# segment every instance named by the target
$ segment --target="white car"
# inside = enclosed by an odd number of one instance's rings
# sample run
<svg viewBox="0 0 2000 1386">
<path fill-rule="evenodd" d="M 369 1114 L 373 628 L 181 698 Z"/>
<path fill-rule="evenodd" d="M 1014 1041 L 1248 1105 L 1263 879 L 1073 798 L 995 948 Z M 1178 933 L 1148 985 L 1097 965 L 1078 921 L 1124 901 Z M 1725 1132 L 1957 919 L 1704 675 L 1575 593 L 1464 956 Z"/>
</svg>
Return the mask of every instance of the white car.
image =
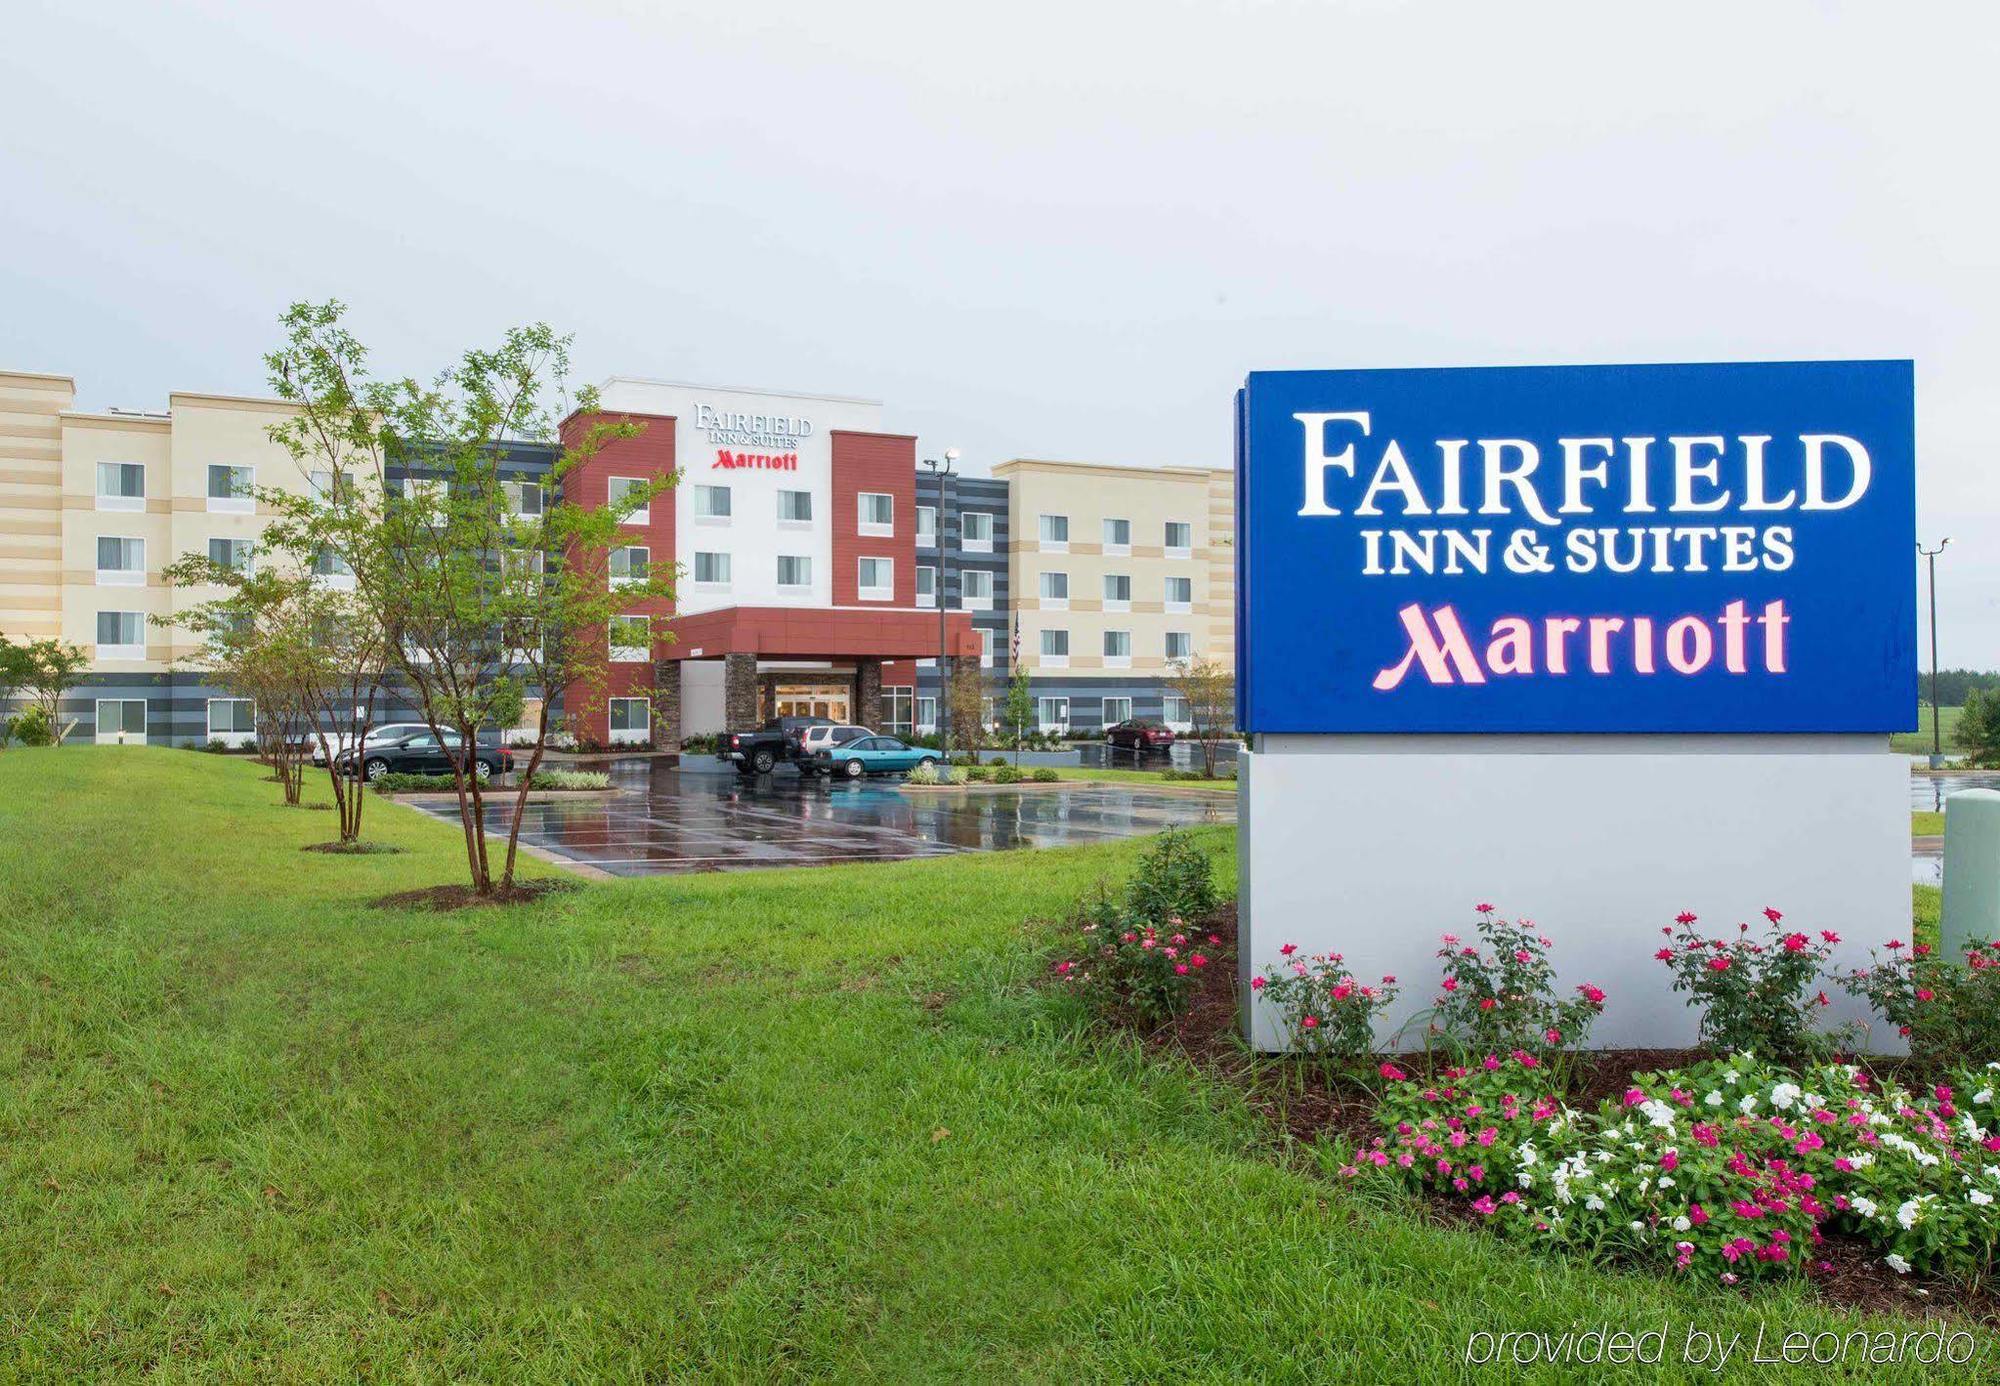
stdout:
<svg viewBox="0 0 2000 1386">
<path fill-rule="evenodd" d="M 855 740 L 876 734 L 864 727 L 845 724 L 812 725 L 803 729 L 800 735 L 800 761 L 810 759 L 818 753 Z"/>
<path fill-rule="evenodd" d="M 427 724 L 419 722 L 396 722 L 371 727 L 365 739 L 364 749 L 430 730 Z M 325 740 L 332 745 L 334 754 L 338 756 L 349 750 L 353 743 L 352 731 L 332 735 Z M 321 738 L 316 734 L 309 737 L 312 764 L 323 766 L 327 763 L 326 750 Z"/>
</svg>

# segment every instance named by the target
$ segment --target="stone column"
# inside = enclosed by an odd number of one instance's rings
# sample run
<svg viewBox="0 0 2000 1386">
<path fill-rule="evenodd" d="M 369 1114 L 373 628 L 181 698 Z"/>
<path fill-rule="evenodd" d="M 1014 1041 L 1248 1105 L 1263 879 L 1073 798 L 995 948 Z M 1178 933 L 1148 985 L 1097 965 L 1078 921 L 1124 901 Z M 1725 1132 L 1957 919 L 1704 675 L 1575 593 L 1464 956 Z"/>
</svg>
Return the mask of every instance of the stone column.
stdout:
<svg viewBox="0 0 2000 1386">
<path fill-rule="evenodd" d="M 882 696 L 882 661 L 875 658 L 862 658 L 857 661 L 855 703 L 852 712 L 855 722 L 874 730 L 880 730 L 884 724 Z"/>
<path fill-rule="evenodd" d="M 725 721 L 727 730 L 733 732 L 754 730 L 758 723 L 759 690 L 756 669 L 756 655 L 749 653 L 732 653 L 725 656 Z"/>
<path fill-rule="evenodd" d="M 655 664 L 655 684 L 654 717 L 656 740 L 660 748 L 670 752 L 680 752 L 682 736 L 682 666 L 679 661 L 661 660 Z"/>
</svg>

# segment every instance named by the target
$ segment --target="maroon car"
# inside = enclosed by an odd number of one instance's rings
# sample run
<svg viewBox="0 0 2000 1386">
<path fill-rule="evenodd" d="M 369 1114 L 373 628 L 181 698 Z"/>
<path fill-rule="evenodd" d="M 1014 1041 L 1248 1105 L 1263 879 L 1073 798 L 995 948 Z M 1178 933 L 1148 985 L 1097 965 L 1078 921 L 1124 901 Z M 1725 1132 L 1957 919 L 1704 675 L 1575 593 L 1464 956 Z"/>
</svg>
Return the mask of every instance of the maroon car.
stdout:
<svg viewBox="0 0 2000 1386">
<path fill-rule="evenodd" d="M 1131 749 L 1135 751 L 1166 750 L 1174 744 L 1175 733 L 1157 718 L 1130 718 L 1107 729 L 1104 735 L 1108 744 Z"/>
</svg>

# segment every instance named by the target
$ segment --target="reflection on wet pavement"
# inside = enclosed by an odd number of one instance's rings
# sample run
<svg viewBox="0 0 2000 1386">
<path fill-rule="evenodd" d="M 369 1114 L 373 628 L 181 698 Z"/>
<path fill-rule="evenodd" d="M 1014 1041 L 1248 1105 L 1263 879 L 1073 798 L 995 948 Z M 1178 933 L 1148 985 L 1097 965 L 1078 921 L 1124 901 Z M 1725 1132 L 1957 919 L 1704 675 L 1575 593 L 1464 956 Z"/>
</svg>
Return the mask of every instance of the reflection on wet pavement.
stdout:
<svg viewBox="0 0 2000 1386">
<path fill-rule="evenodd" d="M 909 859 L 962 852 L 1088 844 L 1156 832 L 1168 827 L 1235 822 L 1235 799 L 1228 794 L 1173 792 L 1113 785 L 1019 791 L 990 789 L 961 793 L 901 793 L 899 780 L 873 780 L 855 785 L 805 781 L 787 771 L 744 782 L 732 773 L 671 768 L 656 760 L 625 760 L 598 765 L 613 774 L 613 795 L 527 804 L 521 841 L 617 876 Z M 489 809 L 489 830 L 504 835 L 511 825 L 511 802 Z M 456 820 L 456 805 L 443 802 L 418 805 L 439 817 Z"/>
<path fill-rule="evenodd" d="M 1913 810 L 1937 812 L 1944 810 L 1944 800 L 1952 794 L 1969 789 L 2000 790 L 2000 772 L 1960 772 L 1939 775 L 1916 774 L 1911 775 L 1911 806 Z"/>
</svg>

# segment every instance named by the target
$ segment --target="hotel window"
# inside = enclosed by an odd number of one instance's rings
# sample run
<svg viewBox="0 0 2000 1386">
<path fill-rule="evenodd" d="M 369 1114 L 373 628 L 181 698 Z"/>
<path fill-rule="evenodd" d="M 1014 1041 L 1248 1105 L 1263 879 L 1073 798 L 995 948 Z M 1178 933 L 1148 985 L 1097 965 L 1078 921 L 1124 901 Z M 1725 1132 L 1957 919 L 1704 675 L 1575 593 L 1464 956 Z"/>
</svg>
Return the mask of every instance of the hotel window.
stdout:
<svg viewBox="0 0 2000 1386">
<path fill-rule="evenodd" d="M 147 702 L 143 699 L 99 699 L 95 703 L 96 719 L 95 741 L 99 744 L 145 743 L 147 734 Z"/>
<path fill-rule="evenodd" d="M 253 467 L 216 464 L 207 466 L 207 496 L 206 509 L 212 513 L 253 513 L 255 473 Z"/>
<path fill-rule="evenodd" d="M 990 511 L 963 511 L 961 515 L 961 549 L 966 552 L 992 553 L 993 517 Z"/>
<path fill-rule="evenodd" d="M 812 492 L 803 490 L 779 490 L 778 495 L 778 521 L 785 524 L 809 524 L 813 517 Z"/>
<path fill-rule="evenodd" d="M 118 585 L 143 586 L 145 582 L 145 548 L 143 539 L 135 538 L 102 536 L 97 539 L 96 576 L 97 585 Z"/>
<path fill-rule="evenodd" d="M 647 580 L 650 557 L 650 548 L 643 546 L 626 546 L 610 550 L 608 558 L 609 585 L 614 589 L 644 584 Z"/>
<path fill-rule="evenodd" d="M 1190 523 L 1168 521 L 1165 525 L 1164 544 L 1167 558 L 1188 558 L 1191 552 L 1192 527 Z"/>
<path fill-rule="evenodd" d="M 502 483 L 510 515 L 516 519 L 541 517 L 544 513 L 544 491 L 541 483 L 511 481 Z"/>
<path fill-rule="evenodd" d="M 650 700 L 642 697 L 613 697 L 608 700 L 610 742 L 614 744 L 644 744 L 650 742 L 652 713 Z"/>
<path fill-rule="evenodd" d="M 1162 718 L 1171 728 L 1177 731 L 1188 730 L 1191 726 L 1187 700 L 1183 695 L 1164 695 Z"/>
<path fill-rule="evenodd" d="M 920 565 L 915 568 L 916 591 L 916 605 L 920 607 L 934 607 L 936 603 L 935 583 L 937 570 L 934 566 Z"/>
<path fill-rule="evenodd" d="M 977 630 L 981 641 L 980 667 L 986 669 L 992 668 L 994 664 L 993 650 L 995 632 L 990 628 L 980 626 Z"/>
<path fill-rule="evenodd" d="M 811 583 L 811 565 L 809 556 L 780 555 L 777 559 L 777 582 L 780 588 L 794 589 L 810 587 Z"/>
<path fill-rule="evenodd" d="M 207 699 L 207 730 L 209 739 L 239 739 L 254 735 L 254 703 L 251 699 L 231 698 Z"/>
<path fill-rule="evenodd" d="M 622 507 L 635 495 L 644 493 L 651 484 L 644 478 L 614 477 L 608 479 L 608 504 L 614 507 Z M 621 522 L 630 525 L 644 525 L 650 523 L 650 503 L 638 505 L 631 513 L 625 516 Z"/>
<path fill-rule="evenodd" d="M 248 575 L 253 571 L 253 540 L 238 538 L 211 538 L 208 542 L 208 557 L 211 565 L 220 570 Z"/>
<path fill-rule="evenodd" d="M 1052 697 L 1044 696 L 1037 699 L 1037 714 L 1040 731 L 1066 733 L 1069 726 L 1069 699 L 1065 697 Z"/>
<path fill-rule="evenodd" d="M 1103 589 L 1104 609 L 1109 612 L 1122 612 L 1129 611 L 1131 607 L 1131 580 L 1129 575 L 1119 574 L 1106 574 L 1103 578 Z"/>
<path fill-rule="evenodd" d="M 312 575 L 318 584 L 332 590 L 352 590 L 355 584 L 353 571 L 343 556 L 330 547 L 323 546 L 314 557 L 311 567 Z"/>
<path fill-rule="evenodd" d="M 1192 636 L 1190 632 L 1168 631 L 1165 635 L 1165 658 L 1170 661 L 1182 661 L 1190 659 L 1193 654 Z"/>
<path fill-rule="evenodd" d="M 97 464 L 97 509 L 105 511 L 143 511 L 145 507 L 145 470 L 142 464 L 132 463 L 102 462 Z"/>
<path fill-rule="evenodd" d="M 1185 613 L 1191 611 L 1192 589 L 1192 579 L 1188 577 L 1168 577 L 1165 581 L 1165 610 L 1170 613 Z"/>
<path fill-rule="evenodd" d="M 937 543 L 936 526 L 937 510 L 935 506 L 917 506 L 916 511 L 916 544 L 921 547 L 935 547 Z"/>
<path fill-rule="evenodd" d="M 1041 607 L 1048 609 L 1067 609 L 1069 593 L 1069 578 L 1067 572 L 1045 571 L 1039 575 L 1039 595 Z"/>
<path fill-rule="evenodd" d="M 935 731 L 937 727 L 937 718 L 936 713 L 937 701 L 934 696 L 922 696 L 915 699 L 915 715 L 918 734 L 927 734 Z"/>
<path fill-rule="evenodd" d="M 644 662 L 650 658 L 651 636 L 651 618 L 641 616 L 613 616 L 609 622 L 609 657 L 612 662 Z"/>
<path fill-rule="evenodd" d="M 732 513 L 730 488 L 726 486 L 706 485 L 694 485 L 693 489 L 693 514 L 699 520 L 714 522 L 726 522 Z"/>
<path fill-rule="evenodd" d="M 1069 632 L 1065 629 L 1045 629 L 1040 632 L 1040 662 L 1044 667 L 1063 668 L 1069 665 Z"/>
<path fill-rule="evenodd" d="M 959 605 L 960 610 L 992 610 L 993 573 L 989 570 L 968 568 L 960 570 L 961 593 Z"/>
<path fill-rule="evenodd" d="M 859 496 L 859 534 L 869 536 L 893 536 L 893 494 L 862 492 Z"/>
<path fill-rule="evenodd" d="M 1130 521 L 1126 519 L 1105 518 L 1102 525 L 1104 552 L 1108 555 L 1114 556 L 1130 554 Z"/>
<path fill-rule="evenodd" d="M 1039 539 L 1041 552 L 1067 552 L 1069 536 L 1069 521 L 1067 515 L 1041 514 L 1039 518 Z"/>
<path fill-rule="evenodd" d="M 1133 700 L 1129 697 L 1106 697 L 1101 700 L 1101 724 L 1105 727 L 1111 727 L 1130 720 L 1133 712 L 1132 704 Z"/>
<path fill-rule="evenodd" d="M 697 585 L 726 586 L 731 580 L 731 556 L 727 553 L 697 551 L 694 555 L 694 567 L 693 580 Z"/>
<path fill-rule="evenodd" d="M 449 481 L 436 478 L 408 477 L 401 482 L 401 495 L 406 504 L 425 511 L 424 521 L 431 526 L 441 525 L 446 518 L 446 507 L 450 492 Z"/>
<path fill-rule="evenodd" d="M 1129 668 L 1131 661 L 1131 632 L 1127 630 L 1105 630 L 1102 641 L 1105 668 Z"/>
<path fill-rule="evenodd" d="M 905 737 L 912 735 L 913 690 L 905 685 L 883 688 L 883 700 L 885 728 L 890 734 Z"/>
<path fill-rule="evenodd" d="M 873 601 L 893 601 L 893 561 L 887 558 L 873 557 L 858 558 L 857 573 L 858 596 L 860 600 Z"/>
<path fill-rule="evenodd" d="M 127 611 L 98 611 L 96 622 L 97 659 L 145 659 L 145 618 L 143 613 Z"/>
</svg>

